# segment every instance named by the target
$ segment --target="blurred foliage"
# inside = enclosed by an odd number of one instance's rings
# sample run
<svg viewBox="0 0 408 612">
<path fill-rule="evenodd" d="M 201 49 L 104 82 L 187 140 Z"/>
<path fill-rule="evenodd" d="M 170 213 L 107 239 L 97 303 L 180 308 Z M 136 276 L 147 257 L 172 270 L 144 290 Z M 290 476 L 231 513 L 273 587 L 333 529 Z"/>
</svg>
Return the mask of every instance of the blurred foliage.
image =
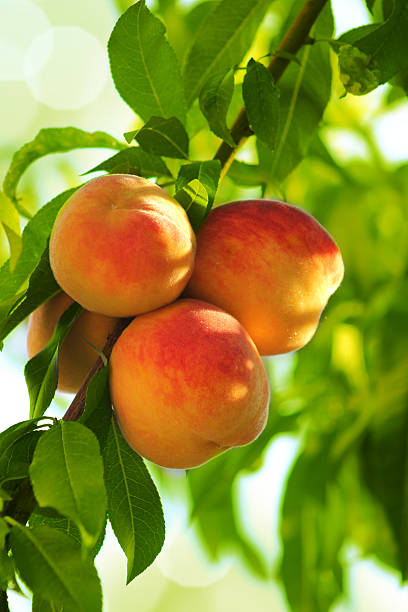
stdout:
<svg viewBox="0 0 408 612">
<path fill-rule="evenodd" d="M 362 557 L 372 555 L 400 572 L 405 580 L 408 573 L 408 328 L 407 324 L 408 306 L 408 163 L 391 164 L 383 156 L 375 140 L 371 123 L 365 119 L 367 100 L 341 96 L 345 91 L 335 70 L 330 99 L 318 132 L 307 148 L 302 140 L 302 155 L 307 155 L 279 187 L 264 170 L 268 160 L 249 140 L 217 192 L 216 204 L 261 195 L 283 198 L 308 210 L 326 227 L 338 243 L 345 262 L 345 279 L 323 313 L 318 331 L 310 343 L 292 357 L 292 367 L 282 383 L 278 357 L 266 360 L 272 388 L 270 418 L 267 428 L 254 444 L 226 453 L 186 476 L 191 502 L 191 519 L 210 558 L 216 559 L 233 549 L 260 578 L 281 578 L 290 607 L 296 612 L 325 612 L 341 597 L 345 576 L 344 555 L 352 544 Z M 259 470 L 268 447 L 281 433 L 297 434 L 301 447 L 288 475 L 282 501 L 280 520 L 281 559 L 272 569 L 263 554 L 239 528 L 240 508 L 233 494 L 233 485 L 242 474 Z M 185 59 L 191 37 L 215 2 L 206 1 L 187 8 L 175 0 L 155 0 L 154 11 L 165 21 L 169 40 L 180 60 Z M 272 4 L 266 28 L 259 30 L 250 54 L 257 60 L 272 49 L 293 3 L 278 0 Z M 194 118 L 199 114 L 197 100 L 191 109 L 189 120 L 195 128 L 190 144 L 191 159 L 211 159 L 220 141 Z M 379 117 L 405 98 L 406 74 L 400 73 L 386 90 L 375 94 L 378 105 L 376 112 Z M 335 129 L 351 135 L 366 146 L 366 157 L 348 155 L 346 162 L 338 155 L 333 136 Z M 42 204 L 34 183 L 24 182 L 24 205 L 31 211 Z M 155 470 L 162 491 L 172 491 L 172 476 L 165 471 Z M 229 126 L 242 102 L 237 86 L 226 122 Z M 114 0 L 119 13 L 132 4 L 126 0 Z M 67 188 L 75 185 L 75 174 L 66 170 Z M 8 243 L 0 236 L 0 255 L 5 257 Z M 308 131 L 307 116 L 299 117 L 302 131 Z M 312 52 L 319 57 L 322 53 L 317 42 Z M 369 9 L 378 8 L 379 2 L 369 1 Z M 244 165 L 243 161 L 256 167 L 257 173 Z M 236 84 L 243 79 L 237 69 Z M 331 51 L 333 67 L 337 61 Z"/>
</svg>

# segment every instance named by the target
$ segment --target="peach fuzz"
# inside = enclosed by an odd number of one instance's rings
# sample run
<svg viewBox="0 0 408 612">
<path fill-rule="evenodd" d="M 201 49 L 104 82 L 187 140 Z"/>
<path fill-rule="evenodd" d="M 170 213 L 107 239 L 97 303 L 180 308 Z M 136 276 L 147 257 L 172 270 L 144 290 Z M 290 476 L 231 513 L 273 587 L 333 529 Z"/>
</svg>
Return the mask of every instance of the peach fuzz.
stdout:
<svg viewBox="0 0 408 612">
<path fill-rule="evenodd" d="M 102 176 L 91 181 L 75 192 L 59 212 L 52 231 L 50 242 L 50 262 L 55 278 L 64 291 L 87 310 L 111 316 L 126 317 L 149 311 L 174 301 L 184 288 L 191 274 L 195 256 L 195 236 L 184 209 L 162 189 L 148 180 L 132 175 L 118 175 Z"/>
<path fill-rule="evenodd" d="M 213 303 L 236 317 L 252 337 L 261 355 L 281 354 L 298 349 L 306 344 L 315 333 L 321 313 L 331 295 L 341 282 L 344 271 L 343 262 L 339 249 L 327 231 L 310 215 L 296 206 L 273 200 L 250 200 L 229 203 L 212 210 L 198 232 L 195 268 L 184 295 Z"/>
<path fill-rule="evenodd" d="M 60 348 L 58 362 L 58 390 L 76 393 L 98 357 L 96 350 L 89 345 L 91 344 L 98 350 L 102 351 L 108 336 L 114 329 L 117 319 L 83 310 L 74 322 Z M 36 309 L 30 316 L 27 340 L 28 357 L 31 358 L 43 349 L 51 337 L 60 317 L 74 301 L 62 291 Z"/>
<path fill-rule="evenodd" d="M 162 466 L 170 468 L 191 468 L 201 464 L 230 447 L 244 445 L 255 439 L 263 430 L 267 416 L 269 396 L 267 377 L 260 357 L 250 337 L 236 319 L 218 308 L 201 301 L 182 299 L 153 312 L 136 317 L 120 336 L 113 349 L 110 361 L 110 377 L 111 397 L 121 431 L 130 446 L 144 457 Z"/>
</svg>

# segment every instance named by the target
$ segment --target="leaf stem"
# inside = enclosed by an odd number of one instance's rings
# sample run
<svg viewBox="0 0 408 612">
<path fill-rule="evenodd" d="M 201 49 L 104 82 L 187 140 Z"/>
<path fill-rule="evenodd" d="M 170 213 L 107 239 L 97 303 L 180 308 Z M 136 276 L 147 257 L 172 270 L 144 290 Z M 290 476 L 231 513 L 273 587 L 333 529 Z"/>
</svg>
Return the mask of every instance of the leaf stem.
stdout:
<svg viewBox="0 0 408 612">
<path fill-rule="evenodd" d="M 94 375 L 105 367 L 105 360 L 99 356 L 94 365 L 88 374 L 83 383 L 63 417 L 63 420 L 68 421 L 75 421 L 81 416 L 84 410 L 86 397 L 87 388 L 90 381 Z M 125 329 L 132 319 L 128 318 L 119 319 L 119 321 L 113 331 L 108 337 L 102 352 L 103 352 L 105 359 L 108 359 L 115 343 L 124 329 Z"/>
<path fill-rule="evenodd" d="M 291 60 L 287 54 L 295 55 L 303 45 L 309 42 L 309 32 L 327 1 L 328 0 L 307 0 L 303 6 L 297 17 L 280 44 L 270 62 L 268 68 L 274 79 L 275 83 L 279 80 L 288 66 Z M 236 144 L 235 148 L 224 142 L 220 145 L 214 157 L 220 161 L 222 166 L 221 179 L 225 176 L 233 160 L 238 149 L 252 133 L 244 106 L 237 117 L 231 128 L 231 136 Z"/>
</svg>

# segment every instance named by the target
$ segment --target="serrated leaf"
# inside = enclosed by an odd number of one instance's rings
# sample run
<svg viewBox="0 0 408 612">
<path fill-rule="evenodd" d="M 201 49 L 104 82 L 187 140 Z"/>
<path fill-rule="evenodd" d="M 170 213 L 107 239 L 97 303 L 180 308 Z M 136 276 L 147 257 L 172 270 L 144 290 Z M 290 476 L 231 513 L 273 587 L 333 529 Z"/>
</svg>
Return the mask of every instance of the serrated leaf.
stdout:
<svg viewBox="0 0 408 612">
<path fill-rule="evenodd" d="M 279 90 L 275 83 L 271 74 L 263 64 L 250 59 L 247 66 L 247 70 L 244 79 L 242 91 L 247 115 L 250 126 L 258 138 L 266 144 L 270 149 L 274 150 L 279 121 Z"/>
<path fill-rule="evenodd" d="M 30 416 L 34 418 L 42 416 L 50 404 L 57 388 L 58 376 L 58 351 L 59 347 L 65 338 L 71 326 L 82 311 L 81 305 L 73 303 L 61 316 L 57 325 L 51 338 L 43 350 L 28 361 L 25 366 L 24 373 L 28 389 L 30 400 Z"/>
<path fill-rule="evenodd" d="M 77 188 L 72 188 L 60 194 L 43 206 L 27 224 L 24 229 L 22 235 L 22 250 L 13 271 L 10 267 L 10 260 L 6 261 L 0 269 L 0 303 L 1 307 L 0 316 L 5 316 L 15 300 L 15 297 L 24 290 L 24 286 L 28 278 L 39 263 L 47 246 L 50 234 L 56 217 L 60 209 Z"/>
<path fill-rule="evenodd" d="M 211 209 L 215 198 L 221 171 L 221 163 L 217 160 L 211 160 L 203 162 L 194 162 L 190 164 L 183 165 L 180 169 L 175 185 L 176 193 L 174 197 L 186 210 L 193 228 L 197 230 Z"/>
<path fill-rule="evenodd" d="M 10 258 L 10 270 L 13 271 L 17 260 L 20 254 L 22 246 L 19 217 L 15 208 L 0 190 L 0 222 L 2 225 L 6 235 L 9 244 Z"/>
<path fill-rule="evenodd" d="M 185 102 L 182 88 L 181 73 L 177 58 L 166 38 L 166 31 L 162 22 L 151 13 L 146 6 L 144 0 L 139 0 L 120 17 L 113 30 L 109 40 L 108 47 L 112 76 L 116 87 L 123 100 L 140 116 L 146 121 L 152 116 L 169 117 L 174 116 L 183 122 L 185 118 Z"/>
<path fill-rule="evenodd" d="M 38 265 L 30 277 L 29 284 L 26 292 L 23 297 L 19 299 L 14 307 L 12 307 L 7 316 L 2 320 L 0 320 L 0 345 L 10 332 L 18 325 L 32 312 L 45 301 L 49 299 L 61 290 L 55 279 L 50 267 L 48 247 L 47 247 Z"/>
<path fill-rule="evenodd" d="M 147 469 L 141 457 L 129 447 L 120 432 L 113 416 L 104 454 L 105 478 L 108 500 L 108 512 L 111 525 L 120 544 L 128 559 L 127 572 L 127 584 L 150 565 L 161 550 L 164 540 L 165 530 L 163 513 L 159 495 Z"/>
<path fill-rule="evenodd" d="M 240 62 L 251 46 L 257 29 L 262 21 L 269 4 L 268 0 L 221 0 L 210 13 L 202 24 L 197 33 L 187 58 L 184 70 L 184 86 L 187 105 L 189 107 L 210 77 L 223 75 Z"/>
<path fill-rule="evenodd" d="M 63 515 L 73 520 L 79 528 L 84 546 L 89 549 L 94 546 L 104 526 L 106 513 L 106 495 L 103 477 L 103 464 L 97 439 L 89 429 L 79 423 L 60 421 L 43 435 L 36 448 L 30 470 L 30 475 L 35 496 L 40 506 L 48 506 L 54 508 Z"/>
<path fill-rule="evenodd" d="M 112 414 L 111 403 L 109 388 L 109 366 L 106 366 L 95 374 L 88 385 L 86 395 L 84 411 L 80 417 L 79 422 L 87 426 L 96 436 L 100 444 L 101 452 L 105 448 L 107 436 L 111 426 L 111 418 Z"/>
<path fill-rule="evenodd" d="M 89 170 L 85 174 L 98 171 L 105 171 L 111 173 L 130 173 L 147 178 L 164 176 L 171 177 L 172 175 L 164 162 L 161 158 L 146 151 L 139 147 L 129 147 L 111 157 Z"/>
<path fill-rule="evenodd" d="M 331 69 L 329 51 L 326 45 L 314 45 L 305 47 L 301 56 L 301 66 L 291 62 L 279 82 L 280 96 L 280 116 L 275 151 L 273 152 L 261 141 L 257 139 L 258 154 L 260 166 L 271 183 L 281 183 L 299 163 L 307 153 L 309 144 L 319 125 L 325 108 L 330 98 L 331 88 Z M 328 5 L 322 12 L 316 23 L 313 31 L 315 36 L 325 37 L 330 36 L 332 28 L 332 21 L 330 9 Z"/>
<path fill-rule="evenodd" d="M 210 128 L 216 136 L 222 139 L 231 146 L 235 148 L 235 143 L 227 126 L 226 120 L 228 109 L 232 99 L 234 84 L 234 76 L 232 71 L 228 71 L 227 74 L 220 77 L 216 75 L 208 80 L 203 86 L 199 95 L 199 103 L 201 111 L 207 120 Z"/>
<path fill-rule="evenodd" d="M 81 556 L 81 548 L 68 536 L 55 529 L 44 527 L 25 527 L 13 521 L 13 526 L 10 533 L 10 541 L 11 547 L 18 571 L 22 579 L 32 592 L 42 598 L 62 605 L 65 612 L 102 612 L 102 597 L 99 579 L 96 571 L 92 563 Z"/>
<path fill-rule="evenodd" d="M 408 576 L 408 440 L 408 413 L 405 409 L 391 415 L 368 432 L 361 450 L 360 458 L 362 467 L 363 477 L 371 493 L 383 509 L 391 527 L 398 553 L 398 558 L 402 579 L 406 580 Z"/>
<path fill-rule="evenodd" d="M 105 148 L 120 149 L 124 146 L 110 135 L 100 131 L 91 133 L 72 127 L 64 127 L 60 128 L 47 128 L 41 129 L 33 140 L 26 144 L 15 153 L 10 166 L 5 177 L 3 185 L 4 192 L 13 202 L 17 201 L 16 191 L 19 180 L 27 168 L 38 159 L 46 155 L 71 151 L 80 148 Z"/>
<path fill-rule="evenodd" d="M 152 154 L 166 157 L 188 159 L 188 151 L 189 145 L 188 136 L 181 122 L 175 116 L 168 119 L 158 117 L 151 117 L 147 123 L 136 133 L 135 138 L 144 150 Z"/>
</svg>

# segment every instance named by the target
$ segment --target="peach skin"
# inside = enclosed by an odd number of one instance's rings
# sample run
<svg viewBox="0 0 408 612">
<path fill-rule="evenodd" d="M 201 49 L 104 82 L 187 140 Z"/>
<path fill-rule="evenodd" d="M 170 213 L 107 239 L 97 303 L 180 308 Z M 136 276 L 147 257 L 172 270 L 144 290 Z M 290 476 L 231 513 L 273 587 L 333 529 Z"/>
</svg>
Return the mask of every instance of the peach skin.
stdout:
<svg viewBox="0 0 408 612">
<path fill-rule="evenodd" d="M 113 330 L 118 319 L 86 311 L 82 311 L 75 321 L 60 347 L 58 363 L 58 390 L 76 393 L 90 370 L 98 358 L 98 354 L 90 344 L 100 351 L 104 348 L 108 336 Z M 41 351 L 50 339 L 60 317 L 74 301 L 62 291 L 43 304 L 32 313 L 29 320 L 27 346 L 29 358 Z"/>
<path fill-rule="evenodd" d="M 175 300 L 184 288 L 191 274 L 195 252 L 195 236 L 184 209 L 161 188 L 149 181 L 133 175 L 119 174 L 104 176 L 94 179 L 75 192 L 59 212 L 51 234 L 50 245 L 50 264 L 57 282 L 65 292 L 87 310 L 111 316 L 126 317 L 152 310 Z"/>
<path fill-rule="evenodd" d="M 269 397 L 267 377 L 257 350 L 248 334 L 236 319 L 218 308 L 198 300 L 181 299 L 156 311 L 136 317 L 120 336 L 113 349 L 110 361 L 110 384 L 112 401 L 120 428 L 129 445 L 144 457 L 162 466 L 172 468 L 190 468 L 201 464 L 230 447 L 244 445 L 255 439 L 261 432 L 266 422 Z"/>
<path fill-rule="evenodd" d="M 194 271 L 184 295 L 212 303 L 232 314 L 246 329 L 254 341 L 261 355 L 278 354 L 296 350 L 305 345 L 315 333 L 321 313 L 331 295 L 341 282 L 344 271 L 343 262 L 339 249 L 327 231 L 310 215 L 299 208 L 279 201 L 267 200 L 250 200 L 229 203 L 212 210 L 198 232 L 196 261 Z"/>
</svg>

